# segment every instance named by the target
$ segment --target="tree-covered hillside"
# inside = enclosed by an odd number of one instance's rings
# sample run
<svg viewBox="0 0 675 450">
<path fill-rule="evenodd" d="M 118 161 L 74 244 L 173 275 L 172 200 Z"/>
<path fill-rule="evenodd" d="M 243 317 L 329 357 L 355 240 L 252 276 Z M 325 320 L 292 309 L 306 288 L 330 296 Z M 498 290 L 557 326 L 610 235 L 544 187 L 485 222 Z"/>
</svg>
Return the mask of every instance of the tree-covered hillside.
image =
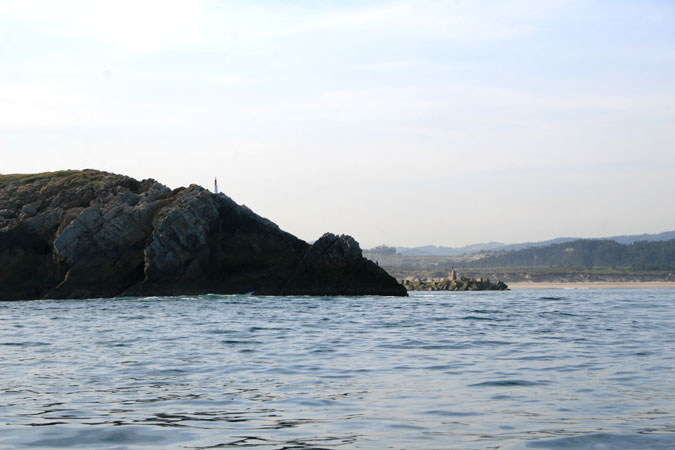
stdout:
<svg viewBox="0 0 675 450">
<path fill-rule="evenodd" d="M 509 267 L 518 266 L 522 267 L 545 266 L 584 266 L 589 267 L 606 266 L 614 266 L 670 270 L 675 268 L 675 239 L 667 241 L 657 242 L 641 241 L 626 245 L 614 241 L 604 240 L 580 240 L 547 246 L 510 251 L 497 252 L 475 261 L 466 264 L 467 267 Z"/>
</svg>

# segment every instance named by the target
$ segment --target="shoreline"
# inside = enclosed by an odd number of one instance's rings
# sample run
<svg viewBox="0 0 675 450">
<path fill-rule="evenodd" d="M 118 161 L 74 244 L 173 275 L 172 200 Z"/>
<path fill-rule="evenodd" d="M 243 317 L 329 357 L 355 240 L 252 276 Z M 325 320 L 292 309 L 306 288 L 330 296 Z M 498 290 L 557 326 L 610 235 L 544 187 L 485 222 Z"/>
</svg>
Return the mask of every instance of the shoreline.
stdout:
<svg viewBox="0 0 675 450">
<path fill-rule="evenodd" d="M 591 288 L 610 289 L 640 288 L 659 289 L 675 289 L 675 282 L 671 281 L 647 281 L 643 282 L 635 281 L 625 281 L 609 282 L 599 281 L 597 282 L 517 282 L 507 283 L 509 289 L 514 290 L 539 289 L 587 289 Z"/>
</svg>

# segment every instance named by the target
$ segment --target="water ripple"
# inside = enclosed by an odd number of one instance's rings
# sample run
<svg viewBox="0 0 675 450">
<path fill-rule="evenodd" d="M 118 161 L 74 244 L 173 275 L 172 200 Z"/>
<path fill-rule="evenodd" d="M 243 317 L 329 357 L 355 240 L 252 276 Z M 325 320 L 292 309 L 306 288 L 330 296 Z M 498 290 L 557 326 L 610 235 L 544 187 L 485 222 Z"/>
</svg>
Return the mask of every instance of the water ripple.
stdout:
<svg viewBox="0 0 675 450">
<path fill-rule="evenodd" d="M 144 299 L 130 298 L 69 301 L 0 302 L 0 448 L 12 450 L 29 448 L 156 449 L 258 448 L 263 449 L 414 448 L 675 448 L 675 292 L 667 290 L 590 290 L 576 291 L 544 291 L 482 292 L 419 292 L 407 298 L 200 296 Z"/>
</svg>

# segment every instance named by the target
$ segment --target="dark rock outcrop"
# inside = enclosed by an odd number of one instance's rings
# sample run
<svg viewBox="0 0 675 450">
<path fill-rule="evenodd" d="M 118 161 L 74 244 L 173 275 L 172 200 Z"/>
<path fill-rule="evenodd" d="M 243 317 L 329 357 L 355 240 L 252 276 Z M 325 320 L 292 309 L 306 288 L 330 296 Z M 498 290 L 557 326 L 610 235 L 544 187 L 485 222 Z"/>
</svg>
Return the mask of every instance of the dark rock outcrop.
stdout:
<svg viewBox="0 0 675 450">
<path fill-rule="evenodd" d="M 358 295 L 363 292 L 374 291 L 386 295 L 401 295 L 403 287 L 399 283 L 391 284 L 391 276 L 373 262 L 364 258 L 358 243 L 352 237 L 345 235 L 336 236 L 330 233 L 326 233 L 308 249 L 300 263 L 284 288 L 284 292 L 302 295 Z"/>
<path fill-rule="evenodd" d="M 92 170 L 56 172 L 32 175 L 0 175 L 0 300 L 51 298 L 73 298 L 170 295 L 211 293 L 252 293 L 264 295 L 406 295 L 406 290 L 382 269 L 362 256 L 358 243 L 351 237 L 326 234 L 311 246 L 222 194 L 213 194 L 197 185 L 171 190 L 153 180 L 138 181 L 128 177 Z"/>
</svg>

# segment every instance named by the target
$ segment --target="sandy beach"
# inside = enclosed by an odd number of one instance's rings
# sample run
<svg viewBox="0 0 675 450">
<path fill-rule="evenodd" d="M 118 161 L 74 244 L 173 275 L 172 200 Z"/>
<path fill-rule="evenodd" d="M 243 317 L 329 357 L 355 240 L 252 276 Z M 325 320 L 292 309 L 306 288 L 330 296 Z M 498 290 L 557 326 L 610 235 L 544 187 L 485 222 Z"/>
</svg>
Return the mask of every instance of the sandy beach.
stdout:
<svg viewBox="0 0 675 450">
<path fill-rule="evenodd" d="M 606 289 L 609 288 L 652 288 L 675 289 L 675 282 L 665 281 L 652 281 L 648 282 L 519 282 L 507 283 L 509 288 L 514 290 L 523 289 L 577 289 L 600 288 Z"/>
</svg>

